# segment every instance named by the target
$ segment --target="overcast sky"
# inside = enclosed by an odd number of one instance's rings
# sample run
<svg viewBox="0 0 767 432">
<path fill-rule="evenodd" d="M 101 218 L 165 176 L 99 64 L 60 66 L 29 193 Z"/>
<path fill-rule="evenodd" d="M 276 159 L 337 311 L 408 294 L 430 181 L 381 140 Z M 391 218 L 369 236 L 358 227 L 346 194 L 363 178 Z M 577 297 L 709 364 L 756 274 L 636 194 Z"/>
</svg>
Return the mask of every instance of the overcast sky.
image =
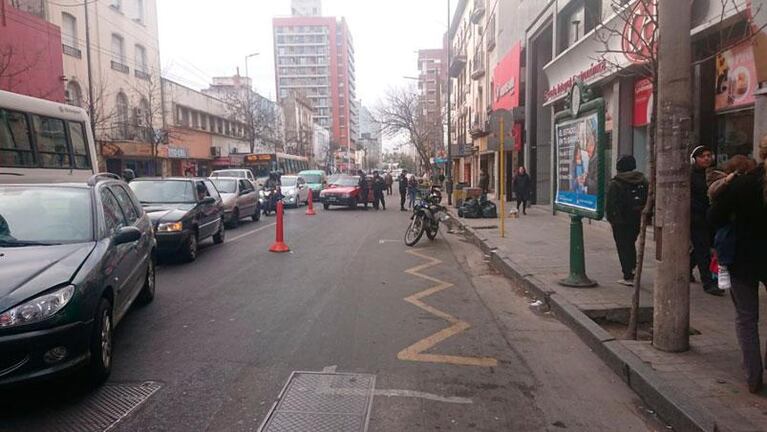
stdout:
<svg viewBox="0 0 767 432">
<path fill-rule="evenodd" d="M 212 2 L 196 0 L 158 0 L 160 43 L 163 72 L 165 76 L 197 89 L 206 87 L 212 76 L 234 75 L 238 66 L 244 76 L 244 59 L 247 54 L 259 52 L 259 56 L 249 59 L 249 73 L 258 92 L 273 99 L 275 94 L 273 44 L 271 19 L 275 16 L 287 16 L 290 12 L 290 0 L 217 0 Z M 345 16 L 352 32 L 356 56 L 357 91 L 365 106 L 373 106 L 380 100 L 388 87 L 411 84 L 403 76 L 417 75 L 417 56 L 414 51 L 424 48 L 439 48 L 447 25 L 447 0 L 323 0 L 323 16 Z"/>
</svg>

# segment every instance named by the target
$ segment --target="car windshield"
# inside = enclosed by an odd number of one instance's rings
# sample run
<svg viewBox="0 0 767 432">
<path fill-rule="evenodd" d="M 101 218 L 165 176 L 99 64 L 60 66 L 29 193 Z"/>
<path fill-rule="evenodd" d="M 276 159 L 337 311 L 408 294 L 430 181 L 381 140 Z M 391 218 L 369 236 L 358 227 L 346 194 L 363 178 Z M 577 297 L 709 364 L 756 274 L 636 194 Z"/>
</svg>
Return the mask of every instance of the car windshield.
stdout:
<svg viewBox="0 0 767 432">
<path fill-rule="evenodd" d="M 246 175 L 244 171 L 238 170 L 222 170 L 220 171 L 214 171 L 211 175 L 211 177 L 227 177 L 246 178 Z"/>
<path fill-rule="evenodd" d="M 236 193 L 236 187 L 237 181 L 232 179 L 211 179 L 217 189 L 221 193 Z"/>
<path fill-rule="evenodd" d="M 193 185 L 191 181 L 169 180 L 140 180 L 131 182 L 130 185 L 136 195 L 143 204 L 160 203 L 196 203 L 193 191 Z"/>
<path fill-rule="evenodd" d="M 359 178 L 357 177 L 345 176 L 339 178 L 335 180 L 334 185 L 344 187 L 356 186 L 359 182 Z"/>
<path fill-rule="evenodd" d="M 321 183 L 321 175 L 317 174 L 303 174 L 302 176 L 306 181 L 308 183 L 313 184 L 317 184 Z"/>
<path fill-rule="evenodd" d="M 291 187 L 295 186 L 297 178 L 295 177 L 290 177 L 285 176 L 281 177 L 280 182 L 282 186 Z"/>
<path fill-rule="evenodd" d="M 89 241 L 93 239 L 91 196 L 89 191 L 84 189 L 61 187 L 0 187 L 0 246 L 22 246 L 40 244 L 76 243 Z"/>
</svg>

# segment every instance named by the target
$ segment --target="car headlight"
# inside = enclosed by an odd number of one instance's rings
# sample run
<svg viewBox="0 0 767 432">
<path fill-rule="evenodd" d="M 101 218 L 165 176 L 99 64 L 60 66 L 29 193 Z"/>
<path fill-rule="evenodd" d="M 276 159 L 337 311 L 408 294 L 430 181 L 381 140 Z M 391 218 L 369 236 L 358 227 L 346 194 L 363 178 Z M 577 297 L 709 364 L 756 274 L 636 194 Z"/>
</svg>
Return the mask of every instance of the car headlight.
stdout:
<svg viewBox="0 0 767 432">
<path fill-rule="evenodd" d="M 181 222 L 173 222 L 171 223 L 160 223 L 158 226 L 157 231 L 160 232 L 179 232 L 183 230 L 183 223 Z"/>
<path fill-rule="evenodd" d="M 0 315 L 0 328 L 4 328 L 35 323 L 49 318 L 66 306 L 73 296 L 75 288 L 73 284 L 37 297 L 8 310 Z"/>
</svg>

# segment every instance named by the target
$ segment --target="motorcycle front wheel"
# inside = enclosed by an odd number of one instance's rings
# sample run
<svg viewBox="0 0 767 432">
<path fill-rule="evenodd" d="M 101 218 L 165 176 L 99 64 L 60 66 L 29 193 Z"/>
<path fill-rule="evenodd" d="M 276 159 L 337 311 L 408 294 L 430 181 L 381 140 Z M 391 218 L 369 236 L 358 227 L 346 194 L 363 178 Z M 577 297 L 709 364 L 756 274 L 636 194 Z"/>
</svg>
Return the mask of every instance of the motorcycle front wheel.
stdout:
<svg viewBox="0 0 767 432">
<path fill-rule="evenodd" d="M 429 240 L 434 240 L 437 236 L 439 227 L 439 223 L 432 223 L 429 228 L 426 229 L 426 234 Z"/>
<path fill-rule="evenodd" d="M 425 228 L 425 222 L 423 214 L 417 213 L 413 218 L 405 233 L 405 244 L 412 247 L 420 240 L 424 232 Z"/>
</svg>

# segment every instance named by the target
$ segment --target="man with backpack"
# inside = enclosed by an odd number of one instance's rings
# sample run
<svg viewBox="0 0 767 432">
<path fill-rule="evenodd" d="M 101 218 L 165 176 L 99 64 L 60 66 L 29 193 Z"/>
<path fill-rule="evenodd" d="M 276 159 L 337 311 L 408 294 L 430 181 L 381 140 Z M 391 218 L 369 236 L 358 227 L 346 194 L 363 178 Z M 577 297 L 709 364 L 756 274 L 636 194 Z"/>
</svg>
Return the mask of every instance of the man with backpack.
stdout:
<svg viewBox="0 0 767 432">
<path fill-rule="evenodd" d="M 636 241 L 640 232 L 641 214 L 647 200 L 648 192 L 648 181 L 642 172 L 636 171 L 636 159 L 632 156 L 628 155 L 621 157 L 617 163 L 617 174 L 609 183 L 606 201 L 606 217 L 611 225 L 624 278 L 617 282 L 627 286 L 633 286 L 634 280 L 634 273 L 636 266 Z"/>
</svg>

